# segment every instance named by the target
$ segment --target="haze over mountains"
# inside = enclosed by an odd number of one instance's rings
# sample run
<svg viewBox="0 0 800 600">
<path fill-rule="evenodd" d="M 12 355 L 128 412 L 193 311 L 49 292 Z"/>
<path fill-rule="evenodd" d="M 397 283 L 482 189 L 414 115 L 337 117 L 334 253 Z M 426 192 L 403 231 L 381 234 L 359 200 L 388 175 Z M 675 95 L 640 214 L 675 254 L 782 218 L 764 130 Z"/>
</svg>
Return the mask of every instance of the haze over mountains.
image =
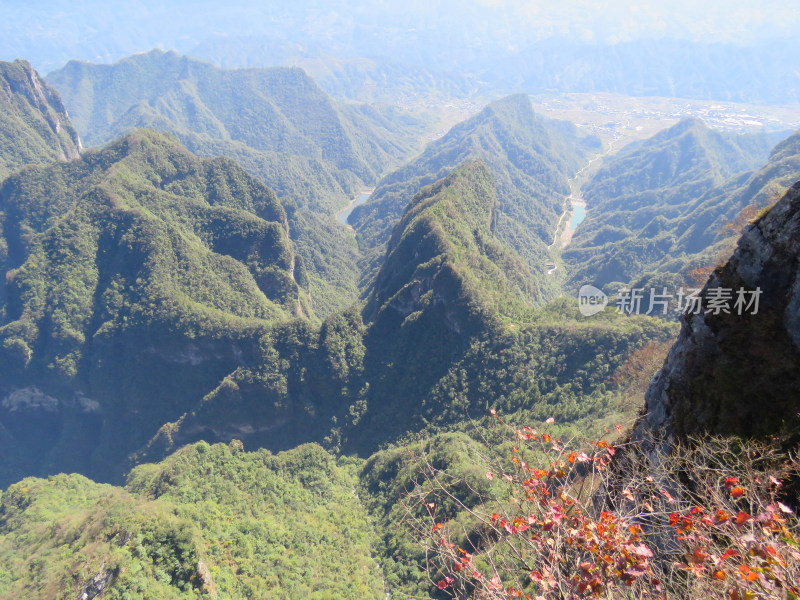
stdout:
<svg viewBox="0 0 800 600">
<path fill-rule="evenodd" d="M 800 437 L 797 250 L 800 134 L 753 127 L 738 135 L 688 117 L 650 136 L 616 115 L 598 124 L 551 120 L 534 110 L 531 92 L 598 92 L 798 104 L 800 84 L 793 45 L 745 23 L 788 33 L 800 14 L 734 2 L 671 11 L 648 0 L 637 5 L 634 25 L 627 4 L 524 3 L 513 0 L 373 5 L 342 0 L 269 5 L 145 1 L 113 10 L 90 0 L 68 8 L 49 0 L 36 8 L 2 7 L 35 27 L 7 25 L 0 54 L 12 47 L 51 72 L 44 78 L 26 61 L 0 62 L 0 598 L 55 600 L 430 598 L 477 596 L 478 577 L 455 592 L 457 574 L 491 563 L 498 568 L 486 585 L 511 597 L 590 597 L 600 588 L 576 580 L 611 563 L 621 577 L 641 577 L 633 557 L 654 556 L 643 583 L 667 587 L 672 598 L 695 598 L 700 575 L 668 577 L 691 552 L 651 524 L 660 514 L 699 506 L 696 495 L 666 492 L 671 443 L 697 444 L 715 470 L 741 447 L 750 465 L 774 456 L 781 467 L 753 482 L 747 469 L 734 473 L 741 497 L 723 475 L 711 476 L 728 513 L 702 507 L 710 516 L 752 511 L 749 493 L 800 540 L 800 497 L 791 461 Z M 608 561 L 592 550 L 537 577 L 541 564 L 525 564 L 520 581 L 507 578 L 505 554 L 492 554 L 495 542 L 587 539 L 614 528 L 625 538 Z M 624 314 L 613 306 L 619 287 L 701 287 L 701 314 Z M 762 292 L 760 313 L 710 312 L 714 284 Z M 586 283 L 608 291 L 611 306 L 590 315 L 575 294 Z M 738 562 L 775 554 L 744 551 L 728 557 L 731 586 L 748 583 Z M 725 456 L 713 444 L 687 435 L 736 436 Z M 736 529 L 736 543 L 753 520 L 753 535 L 774 534 L 749 515 Z M 578 514 L 585 497 L 587 519 L 579 531 L 560 529 Z M 439 548 L 459 553 L 439 570 L 430 560 Z M 634 464 L 639 483 L 622 485 L 625 466 Z M 533 498 L 545 509 L 542 519 L 522 507 Z M 602 588 L 617 600 L 632 587 Z M 709 589 L 718 592 L 720 577 L 708 572 Z M 343 224 L 343 211 L 368 193 Z M 632 434 L 646 449 L 622 446 Z M 685 464 L 678 475 L 703 471 Z"/>
</svg>

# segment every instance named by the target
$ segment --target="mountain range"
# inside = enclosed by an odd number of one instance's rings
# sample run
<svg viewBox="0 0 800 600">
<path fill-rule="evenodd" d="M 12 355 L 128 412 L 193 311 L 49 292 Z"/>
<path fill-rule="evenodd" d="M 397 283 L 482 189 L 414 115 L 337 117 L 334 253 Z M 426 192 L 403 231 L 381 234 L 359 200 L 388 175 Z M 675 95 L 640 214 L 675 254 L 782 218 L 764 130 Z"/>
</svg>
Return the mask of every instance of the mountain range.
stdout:
<svg viewBox="0 0 800 600">
<path fill-rule="evenodd" d="M 650 138 L 625 148 L 608 159 L 583 187 L 582 194 L 587 204 L 586 216 L 562 255 L 569 273 L 569 286 L 575 289 L 585 284 L 592 284 L 616 293 L 618 287 L 639 280 L 661 274 L 681 275 L 671 283 L 686 283 L 688 271 L 706 266 L 729 253 L 742 225 L 730 227 L 745 208 L 760 209 L 771 204 L 800 174 L 799 138 L 795 133 L 771 150 L 772 139 L 766 134 L 731 135 L 713 131 L 698 119 L 686 119 Z"/>
<path fill-rule="evenodd" d="M 243 69 L 223 69 L 185 56 L 157 50 L 127 58 L 110 66 L 71 61 L 65 67 L 48 75 L 48 81 L 59 92 L 87 146 L 99 146 L 143 126 L 175 135 L 189 150 L 203 156 L 228 156 L 275 191 L 282 200 L 293 221 L 292 234 L 309 269 L 310 286 L 317 311 L 321 316 L 346 307 L 356 296 L 355 244 L 346 230 L 336 225 L 334 213 L 345 206 L 358 192 L 413 151 L 416 137 L 425 128 L 425 121 L 395 109 L 335 102 L 299 68 Z"/>
<path fill-rule="evenodd" d="M 483 160 L 490 170 L 497 190 L 497 206 L 492 229 L 497 239 L 517 251 L 543 286 L 551 284 L 544 275 L 549 257 L 547 246 L 551 243 L 570 191 L 569 178 L 577 172 L 587 156 L 600 150 L 601 142 L 597 138 L 579 133 L 571 124 L 543 119 L 535 115 L 529 98 L 524 95 L 513 95 L 489 104 L 483 111 L 456 126 L 440 139 L 430 144 L 421 155 L 379 181 L 368 201 L 354 210 L 349 220 L 358 234 L 359 244 L 368 249 L 376 248 L 387 242 L 395 225 L 412 197 L 423 187 L 445 176 L 460 164 L 472 160 Z"/>
<path fill-rule="evenodd" d="M 422 148 L 429 121 L 397 108 L 335 101 L 298 67 L 226 69 L 158 49 L 105 66 L 74 61 L 43 79 L 26 62 L 0 63 L 0 138 L 21 144 L 4 155 L 0 199 L 0 596 L 51 599 L 328 598 L 445 597 L 413 519 L 443 514 L 447 525 L 425 525 L 425 532 L 455 531 L 453 547 L 486 560 L 484 540 L 526 532 L 514 521 L 488 530 L 486 498 L 502 496 L 516 480 L 484 462 L 498 448 L 520 466 L 540 459 L 519 450 L 524 440 L 541 440 L 540 451 L 561 453 L 542 495 L 577 510 L 566 492 L 568 463 L 590 471 L 588 456 L 566 453 L 564 443 L 585 436 L 611 465 L 616 442 L 640 434 L 655 452 L 661 435 L 690 442 L 692 435 L 780 436 L 774 451 L 797 448 L 798 190 L 800 133 L 775 144 L 774 134 L 722 134 L 691 118 L 609 155 L 600 139 L 571 124 L 537 116 L 527 94 L 506 95 Z M 613 306 L 590 315 L 571 293 L 586 282 L 603 288 L 647 282 L 684 285 L 694 276 L 708 307 L 711 285 L 763 289 L 762 313 L 742 318 L 729 313 L 682 318 L 621 314 Z M 601 163 L 580 188 L 588 212 L 566 249 L 555 244 L 586 166 Z M 634 494 L 588 480 L 601 520 Z M 376 190 L 351 215 L 352 230 L 335 220 L 356 192 L 374 184 Z M 331 78 L 359 97 L 359 78 L 336 72 Z M 528 522 L 548 533 L 563 516 L 558 507 L 546 523 Z M 623 529 L 627 544 L 644 544 L 637 529 Z M 621 443 L 617 452 L 633 465 L 639 455 Z M 797 500 L 781 496 L 781 513 L 789 516 Z M 540 589 L 526 564 L 526 592 Z"/>
</svg>

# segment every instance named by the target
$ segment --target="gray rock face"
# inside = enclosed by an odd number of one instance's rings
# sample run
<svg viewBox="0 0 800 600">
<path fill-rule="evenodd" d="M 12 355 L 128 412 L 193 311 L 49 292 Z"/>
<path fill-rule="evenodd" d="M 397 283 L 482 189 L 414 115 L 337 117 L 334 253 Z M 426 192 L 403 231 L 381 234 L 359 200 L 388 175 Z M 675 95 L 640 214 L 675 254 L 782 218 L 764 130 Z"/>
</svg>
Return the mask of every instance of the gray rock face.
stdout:
<svg viewBox="0 0 800 600">
<path fill-rule="evenodd" d="M 45 163 L 57 160 L 65 161 L 78 158 L 82 149 L 81 141 L 57 92 L 47 84 L 28 62 L 21 60 L 10 62 L 0 62 L 0 140 L 7 152 L 0 152 L 0 177 L 29 163 Z"/>
<path fill-rule="evenodd" d="M 662 369 L 654 378 L 646 395 L 645 410 L 635 425 L 633 438 L 654 448 L 689 435 L 702 433 L 778 437 L 795 441 L 800 437 L 800 185 L 798 181 L 768 213 L 746 228 L 731 259 L 713 274 L 703 289 L 703 313 L 684 317 L 681 332 Z M 735 300 L 737 290 L 760 291 L 758 310 L 743 310 L 741 315 L 731 306 L 730 314 L 709 312 L 709 298 L 717 288 L 731 289 Z"/>
</svg>

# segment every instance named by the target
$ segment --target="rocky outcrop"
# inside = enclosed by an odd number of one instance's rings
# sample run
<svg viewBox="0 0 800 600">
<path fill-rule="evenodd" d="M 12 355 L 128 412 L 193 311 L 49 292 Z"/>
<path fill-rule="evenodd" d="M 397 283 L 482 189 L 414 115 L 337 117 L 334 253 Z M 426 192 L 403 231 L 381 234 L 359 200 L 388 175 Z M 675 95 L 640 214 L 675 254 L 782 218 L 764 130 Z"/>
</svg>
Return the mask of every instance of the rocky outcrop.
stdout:
<svg viewBox="0 0 800 600">
<path fill-rule="evenodd" d="M 28 163 L 44 163 L 56 160 L 70 160 L 78 158 L 82 149 L 81 141 L 58 94 L 26 61 L 18 60 L 11 63 L 0 62 L 0 140 L 9 152 L 0 152 L 0 177 Z"/>
<path fill-rule="evenodd" d="M 92 600 L 103 594 L 114 582 L 118 574 L 116 570 L 106 570 L 104 564 L 100 571 L 87 585 L 77 600 Z"/>
<path fill-rule="evenodd" d="M 633 438 L 654 448 L 696 434 L 704 433 L 766 438 L 776 437 L 786 444 L 796 444 L 800 439 L 800 185 L 798 181 L 774 207 L 746 228 L 731 259 L 713 274 L 703 289 L 703 312 L 684 317 L 681 332 L 662 369 L 654 378 L 647 393 L 645 410 L 635 426 Z M 712 309 L 716 289 L 733 290 L 728 313 Z M 737 293 L 742 288 L 752 301 L 752 292 L 761 290 L 757 306 L 735 308 Z"/>
</svg>

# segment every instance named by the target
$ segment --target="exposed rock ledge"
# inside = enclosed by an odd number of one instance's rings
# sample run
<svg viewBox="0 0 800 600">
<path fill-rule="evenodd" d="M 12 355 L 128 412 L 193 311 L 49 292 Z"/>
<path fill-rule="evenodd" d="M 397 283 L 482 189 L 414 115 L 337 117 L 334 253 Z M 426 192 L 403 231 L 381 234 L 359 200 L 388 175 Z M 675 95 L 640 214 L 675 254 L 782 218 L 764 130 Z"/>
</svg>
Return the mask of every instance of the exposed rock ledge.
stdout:
<svg viewBox="0 0 800 600">
<path fill-rule="evenodd" d="M 633 438 L 650 450 L 693 434 L 707 433 L 765 437 L 778 436 L 785 442 L 796 444 L 800 439 L 800 185 L 798 181 L 767 214 L 745 229 L 732 258 L 712 275 L 702 292 L 705 308 L 710 288 L 762 290 L 758 314 L 702 314 L 689 316 L 684 319 L 679 337 L 669 354 L 662 369 L 654 378 L 646 395 L 645 409 L 634 427 Z"/>
</svg>

